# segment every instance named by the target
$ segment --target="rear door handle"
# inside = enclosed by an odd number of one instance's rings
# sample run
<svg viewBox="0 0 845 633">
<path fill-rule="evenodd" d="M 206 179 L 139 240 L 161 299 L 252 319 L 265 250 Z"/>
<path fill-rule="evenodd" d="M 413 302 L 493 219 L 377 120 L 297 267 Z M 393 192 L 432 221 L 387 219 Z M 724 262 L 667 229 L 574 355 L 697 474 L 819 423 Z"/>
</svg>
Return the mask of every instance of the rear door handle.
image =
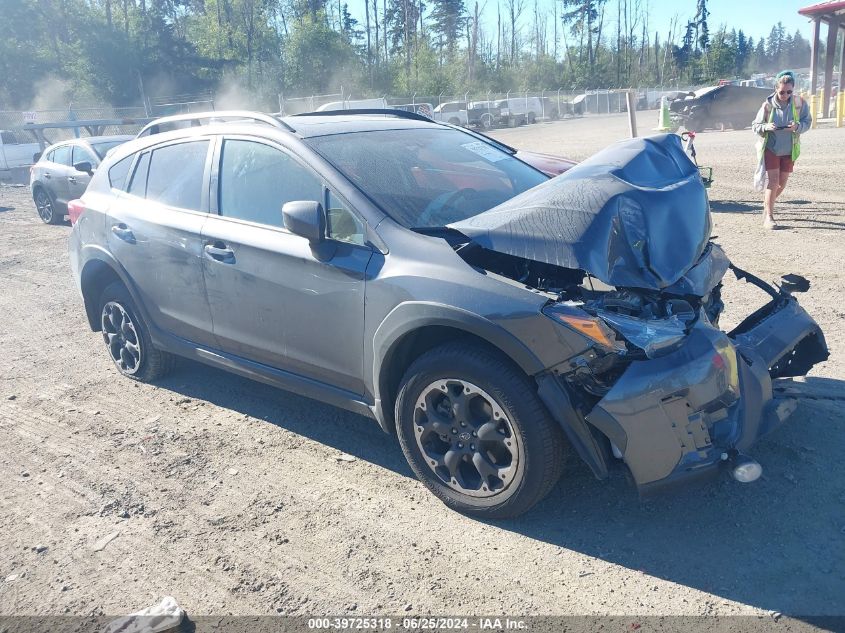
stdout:
<svg viewBox="0 0 845 633">
<path fill-rule="evenodd" d="M 135 244 L 136 240 L 134 235 L 132 231 L 124 224 L 123 223 L 112 226 L 111 230 L 113 234 L 121 240 L 130 244 Z"/>
<path fill-rule="evenodd" d="M 68 179 L 69 182 L 72 183 L 76 183 L 77 181 L 75 177 L 73 176 L 69 176 Z"/>
<path fill-rule="evenodd" d="M 44 178 L 47 179 L 51 179 L 52 177 L 52 176 L 49 172 L 45 172 L 44 174 Z"/>
<path fill-rule="evenodd" d="M 227 247 L 225 243 L 218 241 L 204 246 L 204 252 L 207 258 L 211 259 L 220 263 L 233 264 L 235 263 L 235 256 L 234 251 Z"/>
</svg>

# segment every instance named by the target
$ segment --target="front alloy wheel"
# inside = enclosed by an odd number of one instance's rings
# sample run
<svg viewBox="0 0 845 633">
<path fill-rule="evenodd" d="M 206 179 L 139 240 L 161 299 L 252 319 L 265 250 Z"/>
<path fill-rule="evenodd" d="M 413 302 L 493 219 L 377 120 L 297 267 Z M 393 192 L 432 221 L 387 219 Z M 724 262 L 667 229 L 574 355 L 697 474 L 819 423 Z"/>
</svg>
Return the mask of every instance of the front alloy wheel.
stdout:
<svg viewBox="0 0 845 633">
<path fill-rule="evenodd" d="M 512 361 L 496 350 L 470 342 L 455 341 L 443 344 L 419 356 L 407 370 L 401 382 L 395 408 L 397 433 L 404 454 L 415 474 L 431 492 L 452 509 L 484 519 L 512 517 L 527 511 L 550 491 L 560 477 L 563 464 L 563 438 L 561 430 L 543 405 L 532 382 Z"/>
<path fill-rule="evenodd" d="M 460 493 L 475 497 L 492 497 L 513 484 L 519 469 L 519 449 L 517 436 L 506 414 L 490 394 L 472 383 L 454 377 L 433 382 L 421 391 L 414 410 L 415 437 L 417 446 L 434 475 L 446 486 Z"/>
</svg>

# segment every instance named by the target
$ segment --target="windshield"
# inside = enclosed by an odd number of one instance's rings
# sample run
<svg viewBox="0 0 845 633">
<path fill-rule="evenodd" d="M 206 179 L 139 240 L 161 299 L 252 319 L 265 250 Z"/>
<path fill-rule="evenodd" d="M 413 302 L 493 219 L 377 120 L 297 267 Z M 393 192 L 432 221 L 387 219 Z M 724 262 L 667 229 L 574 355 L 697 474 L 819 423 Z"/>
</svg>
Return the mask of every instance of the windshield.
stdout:
<svg viewBox="0 0 845 633">
<path fill-rule="evenodd" d="M 105 157 L 108 152 L 112 149 L 126 142 L 125 140 L 116 140 L 114 141 L 94 143 L 91 144 L 93 148 L 97 154 L 101 159 Z"/>
<path fill-rule="evenodd" d="M 547 180 L 545 175 L 491 144 L 454 129 L 440 128 L 416 128 L 352 133 L 310 138 L 309 143 L 393 219 L 407 228 L 430 228 L 439 227 L 477 215 Z"/>
</svg>

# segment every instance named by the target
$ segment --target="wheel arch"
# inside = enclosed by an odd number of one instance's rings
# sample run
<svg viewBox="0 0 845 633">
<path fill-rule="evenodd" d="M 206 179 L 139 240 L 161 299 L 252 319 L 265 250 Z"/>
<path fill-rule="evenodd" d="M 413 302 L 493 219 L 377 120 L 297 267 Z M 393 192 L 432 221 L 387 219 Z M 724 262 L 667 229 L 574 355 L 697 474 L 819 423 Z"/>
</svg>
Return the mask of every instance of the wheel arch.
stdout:
<svg viewBox="0 0 845 633">
<path fill-rule="evenodd" d="M 446 342 L 456 340 L 471 341 L 502 356 L 512 362 L 528 376 L 532 376 L 544 370 L 543 365 L 524 344 L 502 327 L 480 316 L 455 308 L 434 304 L 416 304 L 400 305 L 388 316 L 377 331 L 373 341 L 373 387 L 375 399 L 374 414 L 382 428 L 389 433 L 395 433 L 394 405 L 401 380 L 410 364 L 420 355 Z"/>
<path fill-rule="evenodd" d="M 80 288 L 83 298 L 87 318 L 92 331 L 100 331 L 101 327 L 100 320 L 99 299 L 104 289 L 110 284 L 116 281 L 122 283 L 127 289 L 141 314 L 141 318 L 149 322 L 143 306 L 139 300 L 133 284 L 125 271 L 109 253 L 96 248 L 88 257 L 80 272 Z"/>
</svg>

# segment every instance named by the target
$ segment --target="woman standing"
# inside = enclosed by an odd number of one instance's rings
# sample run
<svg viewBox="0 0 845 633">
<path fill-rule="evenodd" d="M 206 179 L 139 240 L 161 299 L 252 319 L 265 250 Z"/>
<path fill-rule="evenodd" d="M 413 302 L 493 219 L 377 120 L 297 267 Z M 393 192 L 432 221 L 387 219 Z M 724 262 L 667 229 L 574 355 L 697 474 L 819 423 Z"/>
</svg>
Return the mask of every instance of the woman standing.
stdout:
<svg viewBox="0 0 845 633">
<path fill-rule="evenodd" d="M 759 158 L 764 164 L 768 180 L 764 194 L 764 226 L 767 230 L 776 228 L 773 215 L 775 199 L 783 192 L 790 174 L 800 153 L 800 134 L 809 129 L 811 122 L 810 110 L 805 100 L 794 94 L 795 80 L 792 71 L 781 71 L 776 77 L 775 90 L 762 105 L 752 125 L 753 131 L 761 137 L 758 147 Z"/>
</svg>

